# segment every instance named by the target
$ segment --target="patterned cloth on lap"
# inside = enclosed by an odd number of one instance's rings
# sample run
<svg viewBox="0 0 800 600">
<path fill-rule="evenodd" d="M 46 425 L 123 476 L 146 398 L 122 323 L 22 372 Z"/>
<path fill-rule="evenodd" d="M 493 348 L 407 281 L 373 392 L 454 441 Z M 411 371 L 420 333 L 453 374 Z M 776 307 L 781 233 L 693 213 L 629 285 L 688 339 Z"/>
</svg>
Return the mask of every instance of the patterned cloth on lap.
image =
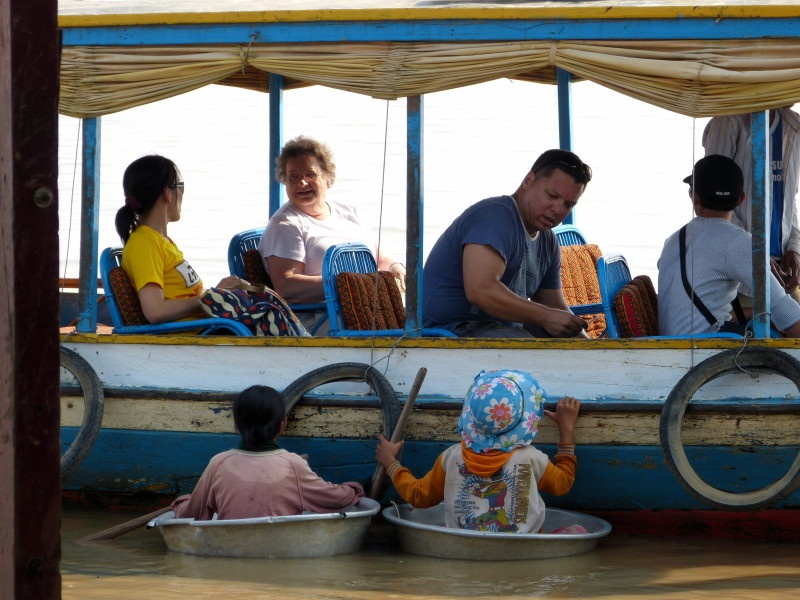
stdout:
<svg viewBox="0 0 800 600">
<path fill-rule="evenodd" d="M 208 288 L 200 298 L 201 307 L 209 316 L 236 320 L 245 325 L 257 336 L 300 336 L 305 337 L 310 335 L 284 300 L 274 290 L 266 289 L 262 292 L 249 292 L 239 289 Z"/>
</svg>

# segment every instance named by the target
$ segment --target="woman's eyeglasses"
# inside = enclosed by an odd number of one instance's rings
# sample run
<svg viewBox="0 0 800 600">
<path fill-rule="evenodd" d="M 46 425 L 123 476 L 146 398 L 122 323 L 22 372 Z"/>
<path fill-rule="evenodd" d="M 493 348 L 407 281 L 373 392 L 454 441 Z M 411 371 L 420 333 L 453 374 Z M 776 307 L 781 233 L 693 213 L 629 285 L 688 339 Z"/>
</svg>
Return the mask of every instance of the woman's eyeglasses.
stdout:
<svg viewBox="0 0 800 600">
<path fill-rule="evenodd" d="M 578 174 L 579 176 L 577 179 L 581 180 L 587 183 L 592 180 L 592 169 L 586 164 L 580 161 L 578 164 L 570 163 L 560 160 L 556 160 L 540 166 L 536 169 L 537 172 L 550 167 L 559 167 Z"/>
<path fill-rule="evenodd" d="M 286 180 L 290 183 L 294 185 L 304 180 L 308 182 L 312 182 L 319 178 L 320 174 L 314 171 L 309 171 L 302 175 L 295 173 L 291 174 L 286 177 Z"/>
<path fill-rule="evenodd" d="M 183 181 L 180 181 L 175 183 L 170 184 L 169 183 L 167 187 L 180 190 L 183 193 L 185 189 L 185 185 Z"/>
</svg>

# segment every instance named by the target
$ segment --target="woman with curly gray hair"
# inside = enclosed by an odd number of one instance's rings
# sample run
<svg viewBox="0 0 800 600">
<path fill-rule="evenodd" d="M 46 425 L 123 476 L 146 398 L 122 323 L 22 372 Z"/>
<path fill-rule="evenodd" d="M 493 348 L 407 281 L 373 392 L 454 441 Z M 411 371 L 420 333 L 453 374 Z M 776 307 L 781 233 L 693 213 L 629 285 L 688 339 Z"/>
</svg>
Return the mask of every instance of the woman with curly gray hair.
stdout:
<svg viewBox="0 0 800 600">
<path fill-rule="evenodd" d="M 392 272 L 404 287 L 406 274 L 404 265 L 379 251 L 374 233 L 361 223 L 353 206 L 327 199 L 327 191 L 335 182 L 336 168 L 332 154 L 327 145 L 307 136 L 299 136 L 286 143 L 276 161 L 276 178 L 285 185 L 289 202 L 283 205 L 271 218 L 261 238 L 258 248 L 274 289 L 290 303 L 308 303 L 321 302 L 324 298 L 322 279 L 322 262 L 328 247 L 345 242 L 360 242 L 366 244 L 377 255 L 378 269 Z M 304 322 L 307 327 L 312 324 Z"/>
</svg>

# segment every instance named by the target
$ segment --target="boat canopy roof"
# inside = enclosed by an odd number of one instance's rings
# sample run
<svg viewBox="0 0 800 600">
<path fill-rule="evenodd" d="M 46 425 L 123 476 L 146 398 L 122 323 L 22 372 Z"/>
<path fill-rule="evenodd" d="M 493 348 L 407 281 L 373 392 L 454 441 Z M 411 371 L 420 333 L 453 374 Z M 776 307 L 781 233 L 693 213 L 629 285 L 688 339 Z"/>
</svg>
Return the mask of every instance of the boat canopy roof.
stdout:
<svg viewBox="0 0 800 600">
<path fill-rule="evenodd" d="M 800 2 L 646 1 L 455 2 L 432 0 L 156 0 L 59 0 L 59 25 L 62 31 L 60 114 L 87 119 L 175 96 L 213 83 L 268 91 L 270 73 L 283 76 L 285 89 L 317 84 L 386 100 L 419 95 L 505 78 L 555 84 L 557 68 L 570 73 L 574 81 L 588 80 L 667 110 L 693 117 L 752 112 L 800 102 Z"/>
</svg>

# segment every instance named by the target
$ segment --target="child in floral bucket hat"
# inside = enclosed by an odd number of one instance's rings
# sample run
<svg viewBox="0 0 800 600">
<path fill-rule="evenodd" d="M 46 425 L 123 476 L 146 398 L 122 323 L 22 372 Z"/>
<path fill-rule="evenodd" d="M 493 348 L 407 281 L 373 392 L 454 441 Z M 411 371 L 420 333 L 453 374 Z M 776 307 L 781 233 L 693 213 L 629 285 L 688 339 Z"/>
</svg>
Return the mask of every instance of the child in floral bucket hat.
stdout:
<svg viewBox="0 0 800 600">
<path fill-rule="evenodd" d="M 559 400 L 554 411 L 544 410 L 545 393 L 529 373 L 513 370 L 498 370 L 479 372 L 468 392 L 457 424 L 462 443 L 451 446 L 440 455 L 429 473 L 419 480 L 396 460 L 403 443 L 391 443 L 381 435 L 375 457 L 385 468 L 400 496 L 413 507 L 430 507 L 444 501 L 446 526 L 455 528 L 499 532 L 535 533 L 540 531 L 545 515 L 545 507 L 539 491 L 555 495 L 567 494 L 574 482 L 576 467 L 574 428 L 580 404 L 576 398 L 566 397 Z M 532 445 L 544 414 L 557 423 L 560 434 L 557 453 L 552 461 Z"/>
</svg>

